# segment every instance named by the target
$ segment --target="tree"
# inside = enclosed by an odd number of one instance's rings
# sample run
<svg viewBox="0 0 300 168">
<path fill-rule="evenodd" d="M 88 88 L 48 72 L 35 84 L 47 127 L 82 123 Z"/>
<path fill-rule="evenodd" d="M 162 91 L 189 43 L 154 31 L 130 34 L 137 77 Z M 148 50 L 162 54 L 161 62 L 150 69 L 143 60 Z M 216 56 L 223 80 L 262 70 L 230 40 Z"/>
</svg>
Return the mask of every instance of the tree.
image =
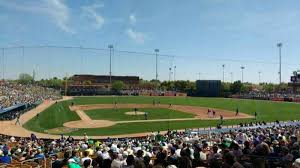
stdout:
<svg viewBox="0 0 300 168">
<path fill-rule="evenodd" d="M 287 83 L 282 83 L 275 86 L 275 91 L 278 92 L 284 92 L 288 91 L 289 88 Z"/>
<path fill-rule="evenodd" d="M 231 93 L 230 90 L 231 83 L 226 82 L 222 82 L 221 85 L 221 96 L 228 97 L 230 94 Z"/>
<path fill-rule="evenodd" d="M 275 88 L 274 84 L 270 83 L 267 83 L 263 85 L 263 90 L 268 93 L 270 93 L 274 92 Z"/>
<path fill-rule="evenodd" d="M 58 89 L 64 86 L 65 84 L 65 80 L 60 79 L 56 77 L 54 77 L 50 79 L 41 79 L 40 81 L 36 81 L 36 83 L 45 87 L 57 88 Z"/>
<path fill-rule="evenodd" d="M 172 81 L 163 81 L 160 85 L 160 89 L 169 91 L 174 90 L 174 82 Z"/>
<path fill-rule="evenodd" d="M 230 85 L 230 90 L 232 94 L 235 94 L 241 92 L 241 91 L 243 84 L 242 85 L 241 81 L 235 81 L 234 83 Z"/>
<path fill-rule="evenodd" d="M 29 84 L 33 82 L 33 77 L 30 75 L 25 73 L 21 73 L 19 76 L 19 82 L 23 84 Z"/>
<path fill-rule="evenodd" d="M 156 87 L 153 89 L 156 89 L 160 87 L 161 82 L 158 80 L 153 79 L 151 80 L 150 81 L 151 85 L 154 85 Z"/>
<path fill-rule="evenodd" d="M 252 89 L 252 85 L 250 84 L 242 84 L 241 91 L 243 93 L 249 93 Z"/>
<path fill-rule="evenodd" d="M 112 90 L 118 92 L 122 90 L 125 86 L 125 84 L 121 81 L 116 81 L 114 82 L 113 82 L 112 86 Z"/>
</svg>

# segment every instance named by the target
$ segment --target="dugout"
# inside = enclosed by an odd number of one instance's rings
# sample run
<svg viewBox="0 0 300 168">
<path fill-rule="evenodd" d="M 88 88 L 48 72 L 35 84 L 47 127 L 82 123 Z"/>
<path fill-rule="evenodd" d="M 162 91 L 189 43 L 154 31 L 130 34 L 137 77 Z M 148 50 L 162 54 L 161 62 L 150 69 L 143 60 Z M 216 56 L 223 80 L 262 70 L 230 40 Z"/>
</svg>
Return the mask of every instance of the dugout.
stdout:
<svg viewBox="0 0 300 168">
<path fill-rule="evenodd" d="M 205 97 L 217 97 L 221 96 L 221 81 L 219 80 L 197 80 L 196 83 L 196 96 Z"/>
</svg>

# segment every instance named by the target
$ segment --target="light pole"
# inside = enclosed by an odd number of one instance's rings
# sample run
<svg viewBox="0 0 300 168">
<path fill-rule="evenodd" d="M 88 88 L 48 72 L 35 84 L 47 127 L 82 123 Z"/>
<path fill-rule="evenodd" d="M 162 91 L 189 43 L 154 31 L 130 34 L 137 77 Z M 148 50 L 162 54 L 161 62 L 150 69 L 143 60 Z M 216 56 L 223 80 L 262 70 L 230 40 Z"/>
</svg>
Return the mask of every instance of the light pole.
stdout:
<svg viewBox="0 0 300 168">
<path fill-rule="evenodd" d="M 25 53 L 24 49 L 25 50 L 23 45 L 22 48 L 22 73 L 24 73 L 24 51 Z"/>
<path fill-rule="evenodd" d="M 112 71 L 111 70 L 112 64 L 111 60 L 112 62 L 112 55 L 113 45 L 108 45 L 108 46 L 110 53 L 110 65 L 109 69 L 110 67 L 109 72 L 110 80 L 110 84 L 112 84 Z"/>
<path fill-rule="evenodd" d="M 174 81 L 176 81 L 176 66 L 174 66 Z"/>
<path fill-rule="evenodd" d="M 5 59 L 4 50 L 6 49 L 2 48 L 2 65 L 3 63 L 2 72 L 2 78 L 4 82 L 4 78 L 6 77 L 4 77 L 5 63 Z"/>
<path fill-rule="evenodd" d="M 82 74 L 83 70 L 83 53 L 82 55 L 83 51 L 82 53 L 82 48 L 83 47 L 79 46 L 80 54 L 80 71 Z"/>
<path fill-rule="evenodd" d="M 277 46 L 279 50 L 279 86 L 281 83 L 281 77 L 282 73 L 281 68 L 281 53 L 282 43 L 277 43 Z"/>
<path fill-rule="evenodd" d="M 231 83 L 233 83 L 233 72 L 230 72 L 231 79 Z"/>
<path fill-rule="evenodd" d="M 243 82 L 243 70 L 246 68 L 243 66 L 241 66 L 242 79 L 242 84 Z"/>
<path fill-rule="evenodd" d="M 197 73 L 199 78 L 197 79 L 199 80 L 202 79 L 200 78 L 201 74 L 202 73 Z"/>
<path fill-rule="evenodd" d="M 67 92 L 68 84 L 68 74 L 66 72 L 65 83 L 65 96 L 67 96 Z"/>
<path fill-rule="evenodd" d="M 223 82 L 224 84 L 225 72 L 224 74 L 225 64 L 222 65 L 223 73 Z"/>
<path fill-rule="evenodd" d="M 159 49 L 156 49 L 154 50 L 156 54 L 156 81 L 158 81 L 158 55 Z"/>
<path fill-rule="evenodd" d="M 169 83 L 171 81 L 172 69 L 170 66 L 169 71 Z"/>
<path fill-rule="evenodd" d="M 261 71 L 258 72 L 259 78 L 259 85 L 261 82 Z"/>
</svg>

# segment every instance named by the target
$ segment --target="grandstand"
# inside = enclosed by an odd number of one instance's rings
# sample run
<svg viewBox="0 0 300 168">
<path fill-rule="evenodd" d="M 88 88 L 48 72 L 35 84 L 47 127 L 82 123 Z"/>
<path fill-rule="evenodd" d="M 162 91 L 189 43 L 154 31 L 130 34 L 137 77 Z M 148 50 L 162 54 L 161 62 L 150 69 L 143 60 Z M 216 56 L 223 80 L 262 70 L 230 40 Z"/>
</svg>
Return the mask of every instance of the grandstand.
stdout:
<svg viewBox="0 0 300 168">
<path fill-rule="evenodd" d="M 67 94 L 70 95 L 100 95 L 111 94 L 111 88 L 113 83 L 117 81 L 120 81 L 124 83 L 126 88 L 129 89 L 137 88 L 137 87 L 139 83 L 139 77 L 137 76 L 119 76 L 99 75 L 72 75 L 74 76 L 70 77 L 70 81 L 66 87 L 67 87 Z"/>
</svg>

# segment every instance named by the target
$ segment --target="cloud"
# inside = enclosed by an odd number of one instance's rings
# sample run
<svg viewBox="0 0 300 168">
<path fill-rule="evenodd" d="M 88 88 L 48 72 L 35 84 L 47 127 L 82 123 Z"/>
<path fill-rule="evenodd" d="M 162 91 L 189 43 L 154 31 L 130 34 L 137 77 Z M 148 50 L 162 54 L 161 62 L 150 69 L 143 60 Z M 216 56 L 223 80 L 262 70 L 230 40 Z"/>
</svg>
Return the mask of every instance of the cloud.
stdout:
<svg viewBox="0 0 300 168">
<path fill-rule="evenodd" d="M 97 13 L 96 10 L 100 8 L 104 7 L 104 5 L 99 3 L 94 3 L 94 4 L 87 6 L 83 6 L 82 9 L 83 15 L 91 19 L 95 22 L 94 25 L 97 29 L 100 29 L 103 25 L 105 21 L 104 17 Z"/>
<path fill-rule="evenodd" d="M 4 7 L 8 9 L 12 9 L 18 11 L 25 12 L 29 12 L 37 14 L 41 14 L 49 17 L 52 21 L 57 26 L 62 30 L 68 33 L 75 33 L 75 31 L 68 25 L 70 17 L 70 10 L 66 4 L 65 5 L 64 0 L 43 0 L 41 1 L 34 1 L 34 3 L 29 3 L 25 1 L 24 0 L 22 4 L 18 3 L 14 3 L 13 1 L 0 1 L 0 6 Z"/>
<path fill-rule="evenodd" d="M 145 40 L 146 37 L 144 33 L 135 31 L 130 28 L 128 29 L 127 29 L 126 33 L 128 36 L 130 38 L 136 42 L 142 44 L 146 41 Z"/>
<path fill-rule="evenodd" d="M 136 16 L 134 14 L 130 14 L 129 19 L 130 24 L 134 25 L 135 24 L 137 20 L 136 21 Z"/>
<path fill-rule="evenodd" d="M 44 11 L 48 13 L 48 14 L 53 20 L 56 24 L 56 25 L 66 32 L 71 33 L 75 33 L 73 29 L 68 26 L 69 18 L 70 18 L 69 9 L 63 2 L 63 0 L 45 0 L 47 5 L 48 5 L 48 10 Z"/>
</svg>

